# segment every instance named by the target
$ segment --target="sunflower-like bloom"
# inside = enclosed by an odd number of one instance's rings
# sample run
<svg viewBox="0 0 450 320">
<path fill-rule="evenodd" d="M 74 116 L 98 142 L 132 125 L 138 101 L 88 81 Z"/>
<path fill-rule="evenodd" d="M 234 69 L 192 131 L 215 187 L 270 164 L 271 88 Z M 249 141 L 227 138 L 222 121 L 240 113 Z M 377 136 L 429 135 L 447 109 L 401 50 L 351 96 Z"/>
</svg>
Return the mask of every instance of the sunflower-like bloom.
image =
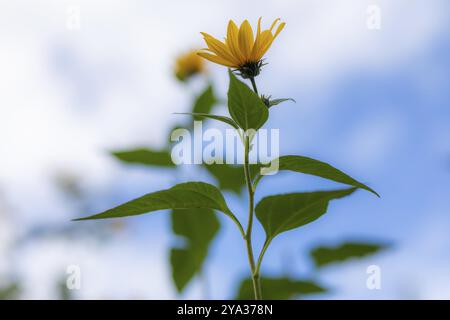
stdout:
<svg viewBox="0 0 450 320">
<path fill-rule="evenodd" d="M 190 77 L 197 74 L 201 73 L 205 71 L 205 64 L 203 59 L 198 56 L 198 50 L 192 50 L 178 56 L 176 60 L 174 69 L 175 75 L 179 80 L 184 81 Z"/>
<path fill-rule="evenodd" d="M 280 19 L 274 21 L 269 29 L 261 31 L 261 18 L 259 18 L 256 36 L 254 37 L 252 28 L 248 20 L 243 21 L 239 28 L 231 19 L 228 23 L 227 36 L 223 42 L 206 33 L 202 32 L 203 36 L 208 48 L 204 49 L 197 54 L 202 57 L 215 63 L 223 65 L 232 68 L 238 69 L 244 78 L 250 78 L 258 75 L 262 64 L 262 59 L 264 55 L 270 47 L 272 43 L 285 26 L 284 22 L 280 23 L 274 34 L 273 31 Z"/>
</svg>

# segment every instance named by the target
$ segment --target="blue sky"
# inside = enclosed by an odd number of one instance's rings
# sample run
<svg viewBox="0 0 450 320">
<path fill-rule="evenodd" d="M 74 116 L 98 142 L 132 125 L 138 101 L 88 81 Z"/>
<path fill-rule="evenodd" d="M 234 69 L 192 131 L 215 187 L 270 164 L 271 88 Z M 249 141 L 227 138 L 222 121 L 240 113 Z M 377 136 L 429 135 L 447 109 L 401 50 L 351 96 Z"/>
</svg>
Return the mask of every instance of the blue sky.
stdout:
<svg viewBox="0 0 450 320">
<path fill-rule="evenodd" d="M 184 169 L 175 178 L 170 172 L 123 166 L 109 157 L 105 150 L 144 145 L 158 147 L 164 144 L 168 130 L 176 120 L 171 112 L 188 110 L 190 98 L 203 84 L 201 80 L 186 87 L 177 83 L 170 74 L 174 56 L 180 51 L 201 44 L 199 30 L 222 36 L 228 19 L 248 17 L 253 25 L 261 14 L 267 21 L 279 16 L 288 24 L 268 55 L 268 65 L 258 80 L 260 91 L 279 97 L 293 97 L 297 102 L 273 107 L 267 128 L 281 128 L 281 154 L 302 154 L 328 162 L 371 186 L 381 194 L 381 200 L 363 190 L 331 205 L 329 213 L 318 221 L 275 240 L 265 259 L 263 271 L 272 275 L 311 276 L 313 271 L 305 252 L 317 243 L 334 243 L 348 239 L 365 239 L 393 243 L 390 250 L 365 260 L 326 269 L 316 278 L 337 290 L 317 298 L 448 298 L 450 256 L 448 232 L 450 204 L 450 132 L 449 89 L 450 46 L 446 1 L 378 1 L 382 14 L 381 30 L 371 31 L 365 27 L 366 9 L 373 1 L 285 1 L 266 1 L 253 13 L 253 3 L 237 6 L 224 1 L 150 5 L 143 1 L 128 2 L 80 1 L 81 30 L 69 31 L 65 28 L 67 7 L 74 4 L 48 1 L 38 10 L 25 2 L 9 3 L 1 14 L 9 27 L 0 31 L 3 41 L 0 58 L 3 71 L 0 81 L 5 90 L 2 96 L 0 147 L 9 155 L 1 160 L 0 185 L 8 209 L 0 219 L 0 233 L 6 235 L 1 243 L 12 243 L 34 226 L 44 224 L 64 225 L 71 218 L 80 215 L 80 209 L 60 193 L 54 182 L 54 175 L 67 172 L 79 179 L 91 211 L 102 210 L 137 196 L 191 178 L 209 179 Z M 0 267 L 0 281 L 13 271 L 25 279 L 27 298 L 54 298 L 53 282 L 56 275 L 64 274 L 66 264 L 80 264 L 83 271 L 83 289 L 76 293 L 78 297 L 159 298 L 176 298 L 167 267 L 167 248 L 174 240 L 170 234 L 168 217 L 162 212 L 126 220 L 124 229 L 103 244 L 89 238 L 72 241 L 61 239 L 44 239 L 11 252 L 0 246 L 0 256 L 8 257 Z M 229 221 L 221 219 L 222 227 L 207 264 L 208 284 L 212 298 L 232 297 L 237 281 L 247 273 L 245 250 L 237 232 Z M 282 190 L 286 192 L 332 188 L 338 185 L 308 176 L 281 173 L 262 183 L 257 198 Z M 369 264 L 381 265 L 383 289 L 372 291 L 365 287 L 366 269 Z M 209 74 L 221 96 L 226 96 L 226 69 L 210 65 Z M 202 298 L 202 284 L 196 280 L 182 297 Z M 231 207 L 243 214 L 246 205 L 235 196 L 227 194 Z M 256 231 L 256 244 L 261 244 L 263 233 L 259 227 Z M 204 18 L 205 7 L 212 13 Z M 172 6 L 180 6 L 175 14 Z M 28 268 L 32 260 L 36 268 Z"/>
</svg>

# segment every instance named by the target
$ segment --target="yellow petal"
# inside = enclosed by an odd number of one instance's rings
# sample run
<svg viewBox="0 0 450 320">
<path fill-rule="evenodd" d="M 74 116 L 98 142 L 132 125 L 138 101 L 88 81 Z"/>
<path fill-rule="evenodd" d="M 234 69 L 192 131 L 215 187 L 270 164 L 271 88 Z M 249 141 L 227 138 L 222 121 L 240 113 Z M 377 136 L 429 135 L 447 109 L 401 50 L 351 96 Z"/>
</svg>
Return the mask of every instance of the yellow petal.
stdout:
<svg viewBox="0 0 450 320">
<path fill-rule="evenodd" d="M 239 49 L 238 36 L 239 30 L 236 24 L 231 20 L 230 20 L 228 25 L 227 32 L 227 37 L 226 42 L 230 50 L 230 51 L 233 55 L 239 62 L 243 62 L 244 58 L 241 53 Z"/>
<path fill-rule="evenodd" d="M 279 18 L 275 19 L 275 20 L 272 24 L 270 28 L 270 31 L 272 31 L 278 21 L 280 21 L 280 18 Z"/>
<path fill-rule="evenodd" d="M 261 31 L 261 22 L 262 18 L 261 16 L 258 20 L 257 32 L 257 36 L 260 35 Z"/>
<path fill-rule="evenodd" d="M 223 65 L 229 67 L 234 68 L 239 67 L 237 66 L 231 62 L 221 57 L 207 53 L 203 52 L 198 52 L 197 54 L 202 57 L 212 62 Z"/>
<path fill-rule="evenodd" d="M 264 30 L 258 38 L 253 50 L 252 54 L 254 61 L 259 61 L 263 56 L 270 46 L 273 41 L 273 37 L 271 32 L 268 30 Z"/>
<path fill-rule="evenodd" d="M 277 29 L 275 33 L 274 38 L 275 39 L 281 31 L 282 31 L 286 24 L 285 22 L 284 22 L 280 24 Z"/>
<path fill-rule="evenodd" d="M 240 51 L 244 57 L 245 61 L 250 60 L 250 58 L 254 42 L 253 33 L 252 29 L 247 19 L 241 25 L 239 31 L 238 39 Z"/>
<path fill-rule="evenodd" d="M 270 47 L 273 42 L 275 39 L 283 29 L 285 27 L 286 23 L 282 22 L 278 27 L 275 33 L 276 34 L 272 36 L 272 35 L 271 31 L 267 30 L 263 32 L 264 36 L 264 38 L 262 34 L 261 36 L 261 40 L 258 44 L 257 54 L 255 54 L 254 58 L 258 60 L 260 60 Z"/>
<path fill-rule="evenodd" d="M 237 61 L 231 53 L 226 45 L 220 41 L 206 33 L 202 33 L 203 36 L 205 41 L 208 46 L 209 50 L 228 61 L 235 63 L 237 63 Z"/>
<path fill-rule="evenodd" d="M 259 59 L 256 59 L 258 49 L 260 41 L 261 41 L 261 22 L 262 18 L 261 16 L 258 20 L 257 34 L 256 35 L 254 44 L 252 49 L 251 58 L 252 61 L 256 61 Z"/>
</svg>

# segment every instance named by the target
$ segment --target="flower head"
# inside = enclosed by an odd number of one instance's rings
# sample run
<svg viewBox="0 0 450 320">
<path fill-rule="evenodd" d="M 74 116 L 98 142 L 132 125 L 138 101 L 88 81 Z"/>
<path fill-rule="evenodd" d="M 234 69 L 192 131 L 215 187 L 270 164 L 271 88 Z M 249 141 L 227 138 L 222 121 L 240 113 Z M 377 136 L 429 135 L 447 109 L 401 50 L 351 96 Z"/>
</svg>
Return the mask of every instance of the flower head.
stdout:
<svg viewBox="0 0 450 320">
<path fill-rule="evenodd" d="M 280 23 L 273 34 L 273 30 L 280 20 L 279 18 L 274 21 L 269 29 L 261 31 L 261 19 L 259 17 L 257 31 L 255 36 L 248 20 L 245 20 L 239 27 L 230 19 L 227 31 L 227 36 L 223 42 L 206 33 L 201 32 L 208 47 L 197 54 L 212 62 L 233 68 L 238 69 L 244 78 L 249 78 L 258 75 L 262 64 L 262 59 L 264 55 L 270 47 L 272 43 L 285 26 L 284 22 Z"/>
<path fill-rule="evenodd" d="M 174 72 L 176 77 L 181 81 L 185 81 L 190 77 L 197 74 L 201 73 L 205 71 L 205 65 L 204 60 L 197 55 L 198 50 L 191 50 L 185 53 L 184 53 L 177 57 L 175 64 Z"/>
</svg>

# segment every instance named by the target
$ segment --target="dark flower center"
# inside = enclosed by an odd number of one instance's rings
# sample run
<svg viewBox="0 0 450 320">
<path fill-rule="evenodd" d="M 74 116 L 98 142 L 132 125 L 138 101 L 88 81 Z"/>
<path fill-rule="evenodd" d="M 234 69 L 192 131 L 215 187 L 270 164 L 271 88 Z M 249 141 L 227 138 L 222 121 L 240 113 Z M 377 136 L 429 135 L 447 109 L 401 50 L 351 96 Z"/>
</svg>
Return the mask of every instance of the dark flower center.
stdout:
<svg viewBox="0 0 450 320">
<path fill-rule="evenodd" d="M 236 70 L 238 71 L 240 76 L 245 79 L 253 78 L 259 75 L 261 68 L 264 64 L 262 60 L 258 60 L 260 61 L 252 62 L 248 62 L 240 67 Z"/>
</svg>

